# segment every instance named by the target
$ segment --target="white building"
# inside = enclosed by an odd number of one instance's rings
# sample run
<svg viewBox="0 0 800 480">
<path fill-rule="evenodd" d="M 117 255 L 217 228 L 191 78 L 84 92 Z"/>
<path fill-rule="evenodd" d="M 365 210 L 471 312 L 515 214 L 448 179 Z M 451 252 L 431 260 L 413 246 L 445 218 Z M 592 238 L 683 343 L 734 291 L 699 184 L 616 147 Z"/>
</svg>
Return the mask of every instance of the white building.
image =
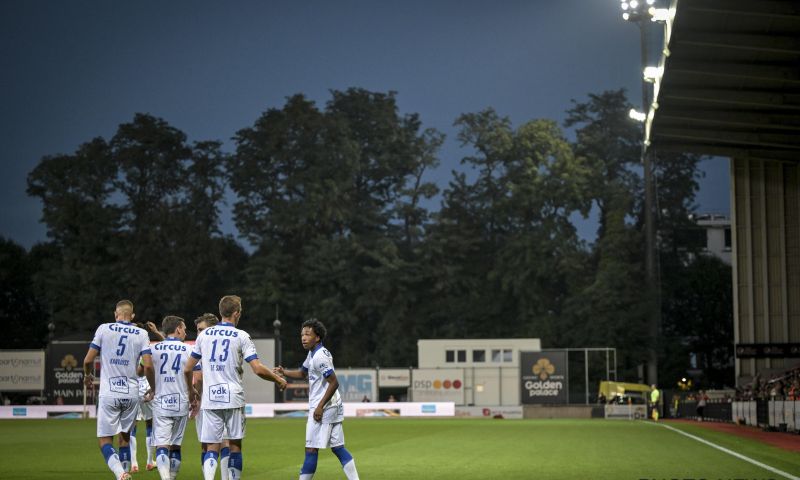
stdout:
<svg viewBox="0 0 800 480">
<path fill-rule="evenodd" d="M 728 265 L 731 265 L 731 247 L 732 243 L 731 230 L 731 222 L 730 218 L 724 215 L 714 214 L 699 214 L 694 216 L 697 225 L 705 230 L 706 243 L 703 251 L 718 258 Z"/>
<path fill-rule="evenodd" d="M 455 401 L 457 405 L 505 406 L 520 404 L 520 385 L 519 362 L 521 351 L 541 351 L 541 340 L 533 337 L 522 339 L 470 339 L 418 340 L 418 369 L 413 372 L 412 393 L 415 401 L 426 401 L 445 398 Z M 437 382 L 440 377 L 449 379 L 447 392 L 443 386 L 445 381 Z"/>
</svg>

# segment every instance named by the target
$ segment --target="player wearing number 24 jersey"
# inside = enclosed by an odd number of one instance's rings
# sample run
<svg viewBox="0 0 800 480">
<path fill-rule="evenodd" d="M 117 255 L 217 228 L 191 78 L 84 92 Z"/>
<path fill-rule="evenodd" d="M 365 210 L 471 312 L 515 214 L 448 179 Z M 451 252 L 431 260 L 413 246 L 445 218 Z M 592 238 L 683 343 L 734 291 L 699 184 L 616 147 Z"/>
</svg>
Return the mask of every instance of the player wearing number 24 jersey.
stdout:
<svg viewBox="0 0 800 480">
<path fill-rule="evenodd" d="M 183 319 L 176 316 L 168 316 L 163 319 L 162 328 L 166 338 L 152 347 L 155 375 L 155 394 L 152 403 L 154 429 L 153 434 L 156 447 L 156 465 L 162 480 L 174 480 L 180 470 L 181 460 L 181 446 L 189 413 L 188 390 L 183 370 L 191 351 L 191 346 L 185 343 L 186 327 Z"/>
</svg>

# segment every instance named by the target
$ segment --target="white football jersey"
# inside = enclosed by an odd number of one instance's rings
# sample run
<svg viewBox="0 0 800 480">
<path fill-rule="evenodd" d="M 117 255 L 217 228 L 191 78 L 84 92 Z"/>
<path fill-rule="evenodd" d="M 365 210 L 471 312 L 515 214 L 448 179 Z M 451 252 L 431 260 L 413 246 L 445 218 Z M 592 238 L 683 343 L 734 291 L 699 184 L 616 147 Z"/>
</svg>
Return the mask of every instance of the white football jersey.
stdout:
<svg viewBox="0 0 800 480">
<path fill-rule="evenodd" d="M 138 388 L 140 402 L 144 399 L 144 398 L 147 392 L 150 388 L 150 386 L 146 376 L 140 376 L 139 379 L 139 390 Z M 152 353 L 152 348 L 151 351 Z"/>
<path fill-rule="evenodd" d="M 309 407 L 312 412 L 318 406 L 324 395 L 328 387 L 327 379 L 334 371 L 333 359 L 331 353 L 321 344 L 317 344 L 308 354 L 306 359 L 303 364 L 302 369 L 308 374 L 309 386 Z M 338 388 L 327 404 L 323 406 L 323 423 L 334 423 L 341 421 L 342 401 Z"/>
<path fill-rule="evenodd" d="M 245 406 L 245 398 L 243 384 L 243 362 L 249 362 L 258 358 L 255 346 L 248 333 L 237 328 L 232 323 L 222 322 L 204 330 L 197 339 L 191 354 L 194 357 L 201 360 L 203 377 L 202 409 L 222 409 L 239 408 Z"/>
<path fill-rule="evenodd" d="M 163 341 L 158 343 L 151 347 L 155 374 L 155 395 L 151 403 L 152 408 L 159 416 L 183 416 L 189 413 L 188 391 L 183 370 L 192 349 L 191 345 L 184 343 L 179 339 L 168 337 Z"/>
<path fill-rule="evenodd" d="M 149 346 L 149 338 L 146 331 L 130 323 L 125 322 L 105 323 L 98 327 L 90 346 L 100 352 L 101 361 L 100 396 L 114 398 L 139 398 L 139 380 L 136 372 L 139 360 L 141 355 L 151 353 Z"/>
</svg>

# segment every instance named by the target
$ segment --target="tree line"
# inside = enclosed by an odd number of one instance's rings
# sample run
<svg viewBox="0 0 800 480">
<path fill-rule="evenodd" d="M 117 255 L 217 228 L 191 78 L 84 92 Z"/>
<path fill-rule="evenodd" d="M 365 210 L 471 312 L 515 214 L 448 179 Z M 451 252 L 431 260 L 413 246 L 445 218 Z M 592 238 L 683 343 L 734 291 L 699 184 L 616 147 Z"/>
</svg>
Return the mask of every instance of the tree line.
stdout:
<svg viewBox="0 0 800 480">
<path fill-rule="evenodd" d="M 466 155 L 444 188 L 427 179 L 437 166 L 444 134 L 424 127 L 418 114 L 400 114 L 396 94 L 353 89 L 333 92 L 323 107 L 298 94 L 289 98 L 281 108 L 271 108 L 233 136 L 234 152 L 224 152 L 220 141 L 188 142 L 186 134 L 159 118 L 144 113 L 119 126 L 112 139 L 92 138 L 72 153 L 44 157 L 28 176 L 28 194 L 41 200 L 48 239 L 27 251 L 6 238 L 0 242 L 0 262 L 4 294 L 0 314 L 12 332 L 0 340 L 0 348 L 39 348 L 48 337 L 47 324 L 55 325 L 55 336 L 86 333 L 111 317 L 112 306 L 120 297 L 134 300 L 138 320 L 159 322 L 166 313 L 192 319 L 204 311 L 216 312 L 216 300 L 225 293 L 239 293 L 244 299 L 245 329 L 269 334 L 277 310 L 283 323 L 285 360 L 297 362 L 302 352 L 290 347 L 303 320 L 313 316 L 326 322 L 338 365 L 391 367 L 415 365 L 418 338 L 474 338 L 539 337 L 546 348 L 608 346 L 618 348 L 623 376 L 633 379 L 650 345 L 646 328 L 653 301 L 662 304 L 662 336 L 658 341 L 663 377 L 685 373 L 691 353 L 697 354 L 708 384 L 731 384 L 732 330 L 730 268 L 681 240 L 695 226 L 689 219 L 698 185 L 698 156 L 659 152 L 657 163 L 660 289 L 650 292 L 645 288 L 640 127 L 626 117 L 631 106 L 623 90 L 602 92 L 572 103 L 563 124 L 540 118 L 517 125 L 492 109 L 463 114 L 455 120 L 458 141 Z M 599 219 L 596 242 L 581 240 L 572 220 L 592 214 Z M 222 220 L 232 221 L 249 250 L 219 229 Z M 220 218 L 225 197 L 231 198 L 231 219 Z"/>
</svg>

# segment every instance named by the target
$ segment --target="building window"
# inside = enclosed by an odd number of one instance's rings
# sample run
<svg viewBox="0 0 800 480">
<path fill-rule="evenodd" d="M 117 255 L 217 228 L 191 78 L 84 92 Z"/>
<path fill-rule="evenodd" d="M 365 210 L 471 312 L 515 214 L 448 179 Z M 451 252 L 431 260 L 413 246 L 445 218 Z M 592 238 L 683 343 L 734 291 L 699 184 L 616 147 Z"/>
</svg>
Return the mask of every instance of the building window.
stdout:
<svg viewBox="0 0 800 480">
<path fill-rule="evenodd" d="M 475 363 L 482 363 L 486 361 L 486 351 L 484 350 L 473 350 L 472 353 L 472 362 Z"/>
<path fill-rule="evenodd" d="M 503 352 L 503 360 L 501 360 L 505 363 L 511 363 L 513 362 L 512 351 L 511 349 L 504 349 Z"/>
<path fill-rule="evenodd" d="M 495 349 L 494 348 L 491 352 L 491 362 L 494 363 L 499 363 L 501 360 L 501 350 Z"/>
<path fill-rule="evenodd" d="M 466 350 L 458 350 L 457 354 L 457 358 L 459 363 L 465 363 L 466 361 Z"/>
<path fill-rule="evenodd" d="M 455 360 L 455 352 L 452 350 L 446 350 L 445 354 L 446 358 L 446 360 L 445 358 L 446 363 L 453 363 Z"/>
<path fill-rule="evenodd" d="M 727 227 L 724 231 L 724 246 L 726 250 L 731 250 L 732 244 L 732 240 L 731 229 Z"/>
</svg>

